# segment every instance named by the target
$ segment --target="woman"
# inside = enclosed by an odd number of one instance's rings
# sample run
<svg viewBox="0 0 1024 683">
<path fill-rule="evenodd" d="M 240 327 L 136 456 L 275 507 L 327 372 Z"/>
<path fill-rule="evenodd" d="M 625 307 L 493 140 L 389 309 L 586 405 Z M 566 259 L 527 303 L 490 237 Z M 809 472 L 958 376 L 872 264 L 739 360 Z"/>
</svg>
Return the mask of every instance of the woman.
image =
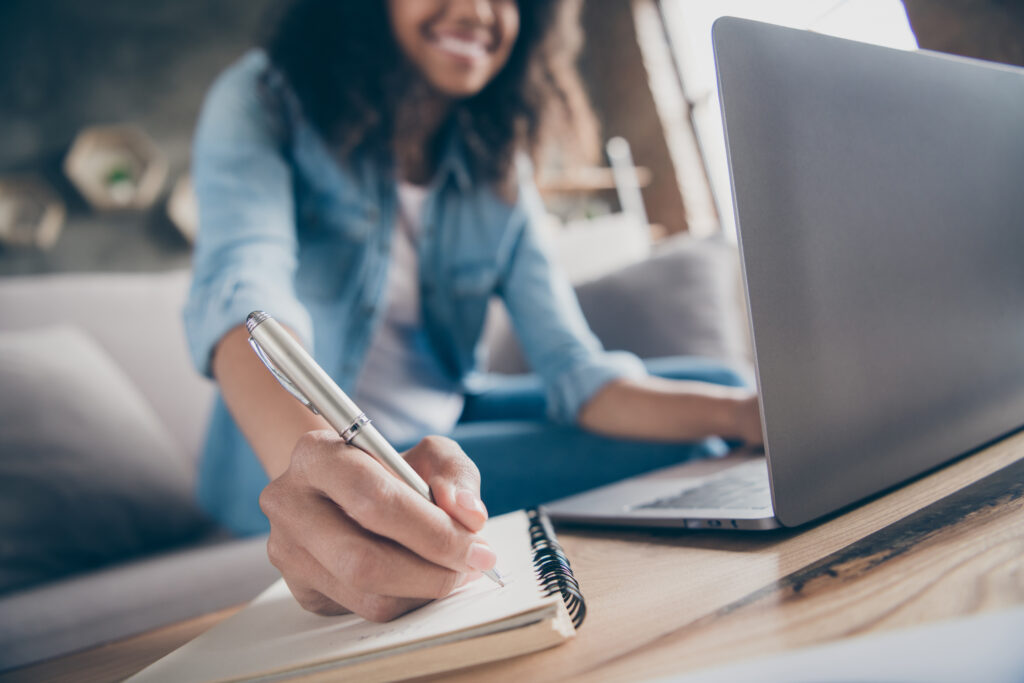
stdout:
<svg viewBox="0 0 1024 683">
<path fill-rule="evenodd" d="M 387 620 L 441 595 L 495 564 L 495 555 L 478 533 L 488 517 L 479 491 L 497 510 L 530 504 L 705 452 L 684 444 L 715 435 L 755 442 L 761 440 L 756 402 L 746 389 L 649 376 L 635 356 L 605 353 L 587 328 L 569 285 L 554 271 L 534 231 L 541 203 L 516 154 L 535 154 L 551 130 L 584 131 L 588 120 L 572 62 L 574 3 L 534 0 L 393 0 L 382 2 L 301 0 L 290 5 L 264 49 L 251 52 L 219 78 L 208 95 L 196 134 L 193 173 L 202 218 L 186 324 L 195 361 L 221 388 L 199 477 L 200 499 L 216 518 L 242 534 L 271 529 L 267 551 L 303 607 L 323 614 L 348 609 L 373 620 Z M 368 456 L 345 445 L 329 427 L 279 387 L 248 346 L 242 320 L 253 310 L 264 309 L 288 327 L 394 443 L 412 447 L 404 455 L 430 485 L 438 506 L 426 503 Z M 544 391 L 528 386 L 465 398 L 480 387 L 476 351 L 490 295 L 501 295 Z M 692 376 L 732 383 L 730 374 L 691 363 Z M 496 413 L 516 422 L 480 423 Z M 561 426 L 541 421 L 543 409 Z"/>
</svg>

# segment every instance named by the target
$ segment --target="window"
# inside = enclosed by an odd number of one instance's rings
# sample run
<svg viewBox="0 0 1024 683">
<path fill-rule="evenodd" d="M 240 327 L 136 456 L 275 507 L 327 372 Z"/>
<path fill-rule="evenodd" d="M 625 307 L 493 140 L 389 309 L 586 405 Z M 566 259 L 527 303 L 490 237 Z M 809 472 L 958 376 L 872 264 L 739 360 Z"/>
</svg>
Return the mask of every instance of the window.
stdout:
<svg viewBox="0 0 1024 683">
<path fill-rule="evenodd" d="M 682 0 L 660 0 L 661 13 L 682 84 L 684 96 L 690 107 L 690 121 L 695 133 L 725 235 L 735 240 L 735 226 L 723 131 L 720 114 L 711 38 L 711 26 L 719 16 L 736 16 L 903 49 L 917 49 L 917 44 L 901 0 Z"/>
</svg>

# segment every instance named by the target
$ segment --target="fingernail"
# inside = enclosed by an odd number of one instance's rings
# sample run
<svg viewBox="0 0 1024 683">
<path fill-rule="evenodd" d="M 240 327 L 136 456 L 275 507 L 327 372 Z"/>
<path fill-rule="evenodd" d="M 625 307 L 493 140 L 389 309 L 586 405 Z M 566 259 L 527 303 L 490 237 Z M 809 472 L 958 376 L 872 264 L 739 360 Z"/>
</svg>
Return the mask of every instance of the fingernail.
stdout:
<svg viewBox="0 0 1024 683">
<path fill-rule="evenodd" d="M 481 499 L 468 489 L 462 489 L 457 492 L 455 499 L 458 505 L 465 510 L 478 513 L 487 516 L 487 511 Z"/>
<path fill-rule="evenodd" d="M 496 554 L 486 545 L 482 543 L 473 543 L 470 547 L 466 559 L 466 564 L 471 568 L 478 571 L 482 571 L 490 569 L 496 564 Z"/>
</svg>

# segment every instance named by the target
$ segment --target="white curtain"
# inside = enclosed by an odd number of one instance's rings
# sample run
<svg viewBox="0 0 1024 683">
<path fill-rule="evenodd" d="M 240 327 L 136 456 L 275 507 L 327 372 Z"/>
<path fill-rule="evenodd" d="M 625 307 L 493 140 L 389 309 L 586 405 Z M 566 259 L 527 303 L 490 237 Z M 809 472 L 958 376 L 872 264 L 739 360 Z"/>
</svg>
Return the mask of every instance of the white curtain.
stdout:
<svg viewBox="0 0 1024 683">
<path fill-rule="evenodd" d="M 700 146 L 725 236 L 735 240 L 735 227 L 723 131 L 721 122 L 711 39 L 711 25 L 720 16 L 735 16 L 902 49 L 917 49 L 917 44 L 901 0 L 661 0 L 661 8 L 676 61 L 679 66 L 685 96 L 692 107 L 692 121 Z"/>
</svg>

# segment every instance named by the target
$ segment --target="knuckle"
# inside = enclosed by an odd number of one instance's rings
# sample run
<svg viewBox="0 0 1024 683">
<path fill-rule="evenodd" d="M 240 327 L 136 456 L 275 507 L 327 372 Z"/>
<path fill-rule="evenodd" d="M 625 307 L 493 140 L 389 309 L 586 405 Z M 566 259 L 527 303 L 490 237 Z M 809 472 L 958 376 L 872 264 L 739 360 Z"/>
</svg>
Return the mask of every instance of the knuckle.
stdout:
<svg viewBox="0 0 1024 683">
<path fill-rule="evenodd" d="M 385 596 L 375 595 L 371 595 L 364 598 L 360 607 L 359 614 L 370 621 L 379 622 L 384 622 L 389 621 L 400 615 L 405 611 L 404 606 L 398 599 Z"/>
<path fill-rule="evenodd" d="M 297 440 L 293 450 L 293 457 L 301 460 L 310 457 L 311 454 L 316 452 L 322 439 L 318 432 L 310 431 L 302 434 Z"/>
<path fill-rule="evenodd" d="M 291 466 L 300 474 L 313 481 L 324 462 L 329 449 L 329 439 L 326 432 L 318 431 L 311 431 L 303 434 L 298 438 L 291 454 Z"/>
<path fill-rule="evenodd" d="M 367 497 L 372 503 L 377 514 L 386 514 L 392 511 L 397 510 L 411 489 L 403 489 L 404 484 L 402 484 L 392 477 L 378 482 Z"/>
<path fill-rule="evenodd" d="M 449 529 L 437 534 L 435 547 L 444 559 L 445 557 L 445 563 L 450 566 L 460 566 L 464 565 L 466 555 L 468 551 L 469 543 L 467 539 L 453 529 Z"/>
<path fill-rule="evenodd" d="M 323 601 L 314 593 L 310 591 L 305 591 L 292 589 L 292 595 L 302 608 L 308 611 L 317 613 Z"/>
<path fill-rule="evenodd" d="M 280 511 L 282 503 L 281 486 L 280 479 L 276 479 L 268 484 L 260 493 L 258 501 L 260 508 L 265 515 L 270 519 L 277 517 Z"/>
<path fill-rule="evenodd" d="M 443 598 L 448 595 L 454 590 L 461 575 L 457 572 L 453 571 L 447 571 L 442 573 L 434 592 L 430 597 L 437 599 Z"/>
<path fill-rule="evenodd" d="M 467 456 L 463 456 L 459 464 L 457 476 L 463 481 L 471 482 L 478 487 L 481 478 L 479 469 L 475 463 Z"/>
<path fill-rule="evenodd" d="M 441 475 L 454 479 L 479 481 L 479 469 L 472 459 L 467 455 L 457 443 L 445 437 L 437 437 L 446 443 L 436 451 L 437 457 L 435 457 L 437 473 Z"/>
<path fill-rule="evenodd" d="M 312 461 L 315 457 L 317 450 L 313 442 L 312 436 L 308 433 L 302 435 L 297 441 L 290 458 L 290 469 L 300 476 L 306 477 L 310 474 L 312 467 Z"/>
<path fill-rule="evenodd" d="M 308 610 L 320 616 L 334 616 L 350 612 L 345 607 L 323 596 L 319 601 L 317 601 L 312 609 L 306 608 Z"/>
<path fill-rule="evenodd" d="M 331 616 L 343 613 L 348 610 L 316 590 L 310 590 L 308 591 L 293 591 L 293 595 L 303 609 L 321 616 Z"/>
<path fill-rule="evenodd" d="M 322 605 L 322 600 L 316 598 L 308 594 L 303 593 L 299 595 L 294 595 L 295 599 L 304 610 L 323 616 L 321 611 Z"/>
<path fill-rule="evenodd" d="M 339 561 L 340 567 L 338 575 L 342 582 L 361 592 L 368 592 L 372 590 L 380 573 L 384 567 L 377 554 L 370 543 L 364 546 L 350 548 Z"/>
<path fill-rule="evenodd" d="M 421 443 L 425 449 L 436 452 L 442 452 L 451 446 L 454 442 L 450 439 L 446 437 L 438 435 L 428 435 L 421 440 Z"/>
<path fill-rule="evenodd" d="M 375 507 L 374 499 L 362 490 L 349 495 L 343 503 L 343 510 L 353 519 L 359 521 L 371 518 Z"/>
<path fill-rule="evenodd" d="M 267 544 L 267 555 L 269 560 L 273 566 L 281 570 L 287 556 L 288 555 L 277 535 L 273 533 L 268 537 Z"/>
<path fill-rule="evenodd" d="M 355 475 L 349 480 L 350 487 L 348 497 L 343 506 L 354 519 L 367 521 L 388 514 L 401 503 L 402 493 L 397 480 L 384 472 L 372 462 L 363 462 L 354 466 Z"/>
<path fill-rule="evenodd" d="M 444 436 L 436 435 L 431 435 L 424 438 L 421 442 L 427 455 L 436 463 L 443 465 L 458 459 L 464 456 L 461 447 L 452 439 Z"/>
<path fill-rule="evenodd" d="M 422 438 L 406 455 L 406 459 L 426 463 L 434 463 L 442 461 L 446 453 L 449 452 L 454 442 L 450 439 L 446 437 L 438 435 L 429 435 Z"/>
</svg>

